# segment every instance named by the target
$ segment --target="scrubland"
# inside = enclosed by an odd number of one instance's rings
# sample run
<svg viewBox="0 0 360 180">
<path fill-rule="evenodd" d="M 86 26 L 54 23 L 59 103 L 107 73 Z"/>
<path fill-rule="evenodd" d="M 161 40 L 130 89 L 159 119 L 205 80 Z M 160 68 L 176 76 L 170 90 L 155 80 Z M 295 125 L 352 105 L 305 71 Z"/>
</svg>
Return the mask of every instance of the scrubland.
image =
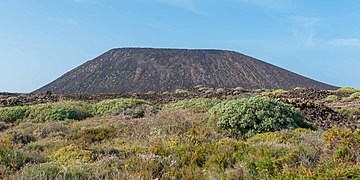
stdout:
<svg viewBox="0 0 360 180">
<path fill-rule="evenodd" d="M 7 179 L 169 179 L 360 179 L 360 130 L 335 126 L 325 129 L 309 120 L 300 109 L 267 96 L 286 92 L 280 90 L 263 93 L 257 96 L 227 100 L 211 98 L 193 98 L 165 104 L 154 104 L 143 99 L 123 98 L 100 101 L 101 102 L 65 101 L 28 106 L 0 107 L 0 178 Z M 357 90 L 342 88 L 337 93 L 345 91 L 349 94 L 345 97 L 336 94 L 325 97 L 321 101 L 330 105 L 340 101 L 347 102 L 359 98 Z M 341 107 L 335 110 L 344 117 L 356 116 L 357 109 Z"/>
</svg>

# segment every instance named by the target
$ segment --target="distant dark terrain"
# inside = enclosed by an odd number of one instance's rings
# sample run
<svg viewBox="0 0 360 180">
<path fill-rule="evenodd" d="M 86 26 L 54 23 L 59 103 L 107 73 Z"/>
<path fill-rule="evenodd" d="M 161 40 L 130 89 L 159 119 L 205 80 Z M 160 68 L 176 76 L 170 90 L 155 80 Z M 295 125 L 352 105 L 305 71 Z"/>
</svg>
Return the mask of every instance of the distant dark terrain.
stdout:
<svg viewBox="0 0 360 180">
<path fill-rule="evenodd" d="M 273 89 L 292 89 L 296 87 L 302 87 L 324 89 L 336 89 L 336 87 L 313 80 L 267 63 L 239 53 L 231 51 L 215 50 L 196 50 L 174 49 L 127 48 L 121 48 L 111 50 L 94 59 L 89 61 L 74 69 L 47 85 L 35 91 L 37 93 L 49 91 L 57 93 L 126 93 L 133 92 L 142 93 L 152 91 L 158 92 L 173 91 L 178 88 L 185 89 L 191 88 L 197 85 L 202 85 L 212 88 L 229 88 L 242 87 L 248 89 L 258 89 L 262 88 Z"/>
</svg>

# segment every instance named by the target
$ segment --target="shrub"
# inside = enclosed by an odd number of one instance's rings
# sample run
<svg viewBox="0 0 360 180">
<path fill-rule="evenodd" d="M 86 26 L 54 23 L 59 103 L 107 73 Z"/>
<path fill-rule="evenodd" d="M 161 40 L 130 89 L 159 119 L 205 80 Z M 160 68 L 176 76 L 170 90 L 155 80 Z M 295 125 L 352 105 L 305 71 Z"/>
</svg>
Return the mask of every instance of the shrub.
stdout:
<svg viewBox="0 0 360 180">
<path fill-rule="evenodd" d="M 97 142 L 114 137 L 116 134 L 116 129 L 113 127 L 91 127 L 93 128 L 89 128 L 82 130 L 71 137 L 71 139 L 78 139 L 88 143 L 92 143 Z"/>
<path fill-rule="evenodd" d="M 350 95 L 350 99 L 360 99 L 360 92 L 356 92 Z"/>
<path fill-rule="evenodd" d="M 23 119 L 27 117 L 28 113 L 29 107 L 16 106 L 17 107 L 6 107 L 0 108 L 0 121 L 7 122 L 13 122 L 19 119 Z"/>
<path fill-rule="evenodd" d="M 28 117 L 36 122 L 55 121 L 61 121 L 66 119 L 81 120 L 85 119 L 89 117 L 92 117 L 90 105 L 86 103 L 76 102 L 61 102 L 59 103 L 41 104 L 39 105 L 31 106 L 29 111 L 30 111 L 29 115 Z"/>
<path fill-rule="evenodd" d="M 63 165 L 57 162 L 53 162 L 38 164 L 30 164 L 26 166 L 20 171 L 15 175 L 15 179 L 80 179 L 131 179 L 130 177 L 126 178 L 124 176 L 124 171 L 121 169 L 125 166 L 120 159 L 114 158 L 109 158 L 93 163 L 69 164 Z"/>
<path fill-rule="evenodd" d="M 337 92 L 340 92 L 353 93 L 360 91 L 354 88 L 348 87 L 343 87 L 339 89 L 338 88 Z"/>
<path fill-rule="evenodd" d="M 198 91 L 205 91 L 209 88 L 205 87 L 202 87 L 198 88 Z"/>
<path fill-rule="evenodd" d="M 352 131 L 349 129 L 340 129 L 336 127 L 333 128 L 328 130 L 323 133 L 323 136 L 325 140 L 327 148 L 328 147 L 332 152 L 333 150 L 333 156 L 334 160 L 341 162 L 351 162 L 355 163 L 355 164 L 360 162 L 360 155 L 359 151 L 360 147 L 360 132 L 358 131 Z"/>
<path fill-rule="evenodd" d="M 278 89 L 271 92 L 274 94 L 282 94 L 287 92 L 287 91 L 282 89 Z"/>
<path fill-rule="evenodd" d="M 274 90 L 270 89 L 263 89 L 259 90 L 256 90 L 252 92 L 259 93 L 264 96 L 273 95 L 280 95 L 288 92 L 288 91 L 281 89 Z"/>
<path fill-rule="evenodd" d="M 148 134 L 153 138 L 158 137 L 156 138 L 166 139 L 171 137 L 175 135 L 182 135 L 186 134 L 191 127 L 198 125 L 205 128 L 206 126 L 206 122 L 208 118 L 206 114 L 200 113 L 196 113 L 189 111 L 181 110 L 167 109 L 163 109 L 157 114 L 146 119 L 146 121 L 142 122 L 141 128 L 136 129 L 135 132 L 142 131 L 143 134 L 146 129 L 150 132 Z M 202 134 L 201 138 L 206 138 L 206 134 Z M 190 140 L 191 138 L 186 137 L 186 140 Z M 136 134 L 141 134 L 140 132 Z M 209 133 L 212 134 L 214 133 Z"/>
<path fill-rule="evenodd" d="M 53 152 L 58 150 L 68 145 L 69 143 L 66 141 L 62 141 L 51 139 L 41 139 L 34 142 L 32 142 L 26 145 L 26 149 L 32 152 L 35 152 L 46 155 L 52 154 Z"/>
<path fill-rule="evenodd" d="M 300 87 L 296 87 L 292 90 L 301 90 L 306 88 Z"/>
<path fill-rule="evenodd" d="M 248 141 L 246 142 L 255 143 L 269 142 L 274 143 L 281 143 L 285 144 L 286 143 L 290 143 L 299 144 L 307 138 L 309 138 L 316 135 L 316 139 L 320 139 L 321 135 L 315 131 L 312 131 L 308 129 L 298 128 L 297 129 L 291 130 L 284 130 L 273 132 L 269 132 L 258 134 L 246 140 Z"/>
<path fill-rule="evenodd" d="M 247 137 L 263 132 L 276 131 L 283 129 L 288 129 L 302 127 L 309 128 L 310 126 L 306 123 L 303 115 L 293 107 L 290 106 L 278 101 L 265 97 L 258 96 L 256 97 L 246 98 L 238 100 L 232 100 L 224 102 L 215 106 L 208 111 L 212 115 L 219 115 L 218 126 L 223 129 L 227 131 L 232 135 L 243 135 Z"/>
<path fill-rule="evenodd" d="M 241 91 L 245 89 L 242 87 L 237 87 L 233 89 L 236 91 Z"/>
<path fill-rule="evenodd" d="M 171 93 L 169 91 L 165 91 L 165 92 L 160 93 L 163 95 L 169 95 Z"/>
<path fill-rule="evenodd" d="M 212 88 L 210 88 L 203 93 L 208 94 L 214 93 L 214 89 Z"/>
<path fill-rule="evenodd" d="M 221 103 L 221 100 L 217 99 L 199 98 L 194 98 L 196 99 L 191 99 L 179 101 L 175 103 L 171 103 L 164 106 L 168 108 L 179 109 L 187 109 L 196 112 L 205 112 L 212 107 L 217 104 Z"/>
<path fill-rule="evenodd" d="M 104 116 L 108 115 L 113 116 L 121 114 L 127 115 L 131 115 L 131 116 L 136 118 L 141 117 L 143 117 L 145 112 L 146 106 L 144 106 L 150 103 L 146 101 L 141 99 L 121 98 L 123 99 L 119 99 L 105 100 L 95 104 L 94 111 L 95 109 L 95 114 L 99 116 Z"/>
<path fill-rule="evenodd" d="M 57 162 L 63 163 L 65 164 L 77 162 L 92 162 L 95 158 L 91 151 L 81 149 L 75 145 L 71 144 L 71 145 L 65 147 L 58 150 L 52 154 L 51 159 Z"/>
<path fill-rule="evenodd" d="M 216 91 L 216 93 L 220 94 L 226 91 L 225 90 L 224 88 L 217 88 Z"/>
<path fill-rule="evenodd" d="M 360 116 L 360 110 L 347 108 L 341 108 L 339 111 L 340 114 L 347 116 L 355 116 L 353 115 L 357 116 Z"/>
<path fill-rule="evenodd" d="M 153 95 L 157 93 L 153 91 L 149 91 L 144 94 L 150 95 Z"/>
<path fill-rule="evenodd" d="M 181 89 L 176 89 L 175 92 L 176 94 L 180 94 L 187 93 L 189 91 Z"/>
<path fill-rule="evenodd" d="M 36 141 L 36 137 L 31 134 L 18 131 L 16 131 L 12 133 L 12 141 L 15 143 L 27 144 L 31 142 Z"/>
<path fill-rule="evenodd" d="M 35 133 L 42 138 L 50 137 L 54 137 L 59 136 L 63 137 L 66 135 L 68 128 L 66 125 L 68 123 L 63 121 L 59 121 L 57 122 L 50 122 L 44 123 L 42 127 L 38 129 L 39 130 Z"/>
<path fill-rule="evenodd" d="M 9 126 L 5 123 L 0 121 L 0 132 L 1 132 L 9 128 Z"/>
<path fill-rule="evenodd" d="M 338 96 L 334 95 L 330 95 L 326 97 L 325 100 L 330 102 L 334 102 L 334 101 L 338 100 Z"/>
<path fill-rule="evenodd" d="M 255 93 L 261 93 L 266 92 L 270 93 L 272 91 L 269 89 L 253 89 L 252 92 Z"/>
<path fill-rule="evenodd" d="M 237 95 L 242 93 L 241 92 L 236 90 L 232 92 L 233 95 Z"/>
<path fill-rule="evenodd" d="M 45 163 L 41 164 L 30 164 L 24 167 L 21 171 L 16 174 L 16 177 L 19 179 L 63 179 L 66 173 L 65 171 L 65 167 L 62 167 L 62 166 L 55 163 Z"/>
<path fill-rule="evenodd" d="M 13 150 L 12 148 L 0 147 L 0 165 L 2 165 L 6 167 L 8 172 L 4 172 L 7 173 L 11 173 L 19 169 L 26 164 L 32 161 L 33 158 L 30 156 L 26 155 L 23 151 L 17 150 Z"/>
<path fill-rule="evenodd" d="M 209 161 L 207 162 L 207 166 L 213 166 L 217 167 L 222 170 L 225 170 L 226 168 L 230 168 L 235 166 L 237 162 L 241 159 L 241 154 L 245 152 L 246 152 L 246 150 L 248 145 L 244 143 L 244 142 L 229 138 L 224 138 L 215 143 L 214 150 L 213 148 L 214 153 L 209 157 Z"/>
</svg>

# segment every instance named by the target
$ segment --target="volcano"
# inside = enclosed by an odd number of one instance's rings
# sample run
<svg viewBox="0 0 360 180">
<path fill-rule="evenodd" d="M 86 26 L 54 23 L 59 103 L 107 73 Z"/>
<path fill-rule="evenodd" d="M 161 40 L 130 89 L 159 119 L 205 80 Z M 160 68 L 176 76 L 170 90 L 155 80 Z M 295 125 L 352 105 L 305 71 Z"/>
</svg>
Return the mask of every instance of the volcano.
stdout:
<svg viewBox="0 0 360 180">
<path fill-rule="evenodd" d="M 227 88 L 242 87 L 246 89 L 259 89 L 263 88 L 272 89 L 292 89 L 298 87 L 324 89 L 336 89 L 337 87 L 313 80 L 265 62 L 237 52 L 222 50 L 200 50 L 178 49 L 132 48 L 116 48 L 108 51 L 92 60 L 88 61 L 63 75 L 54 81 L 35 91 L 37 93 L 49 91 L 56 93 L 140 93 L 151 91 L 160 92 L 169 91 L 173 91 L 178 88 L 185 89 L 191 88 L 198 85 L 202 85 L 211 88 Z"/>
</svg>

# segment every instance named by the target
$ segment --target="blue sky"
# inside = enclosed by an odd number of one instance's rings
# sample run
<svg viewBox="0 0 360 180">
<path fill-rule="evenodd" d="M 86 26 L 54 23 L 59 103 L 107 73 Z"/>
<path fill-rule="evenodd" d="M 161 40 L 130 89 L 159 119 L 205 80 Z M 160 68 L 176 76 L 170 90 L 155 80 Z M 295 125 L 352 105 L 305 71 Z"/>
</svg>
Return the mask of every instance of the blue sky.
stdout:
<svg viewBox="0 0 360 180">
<path fill-rule="evenodd" d="M 0 91 L 15 92 L 30 92 L 52 81 L 64 73 L 112 48 L 119 47 L 159 47 L 182 48 L 219 49 L 234 50 L 252 56 L 308 77 L 338 86 L 351 86 L 360 89 L 360 0 L 350 0 L 317 1 L 309 0 L 55 0 L 0 0 Z"/>
</svg>

